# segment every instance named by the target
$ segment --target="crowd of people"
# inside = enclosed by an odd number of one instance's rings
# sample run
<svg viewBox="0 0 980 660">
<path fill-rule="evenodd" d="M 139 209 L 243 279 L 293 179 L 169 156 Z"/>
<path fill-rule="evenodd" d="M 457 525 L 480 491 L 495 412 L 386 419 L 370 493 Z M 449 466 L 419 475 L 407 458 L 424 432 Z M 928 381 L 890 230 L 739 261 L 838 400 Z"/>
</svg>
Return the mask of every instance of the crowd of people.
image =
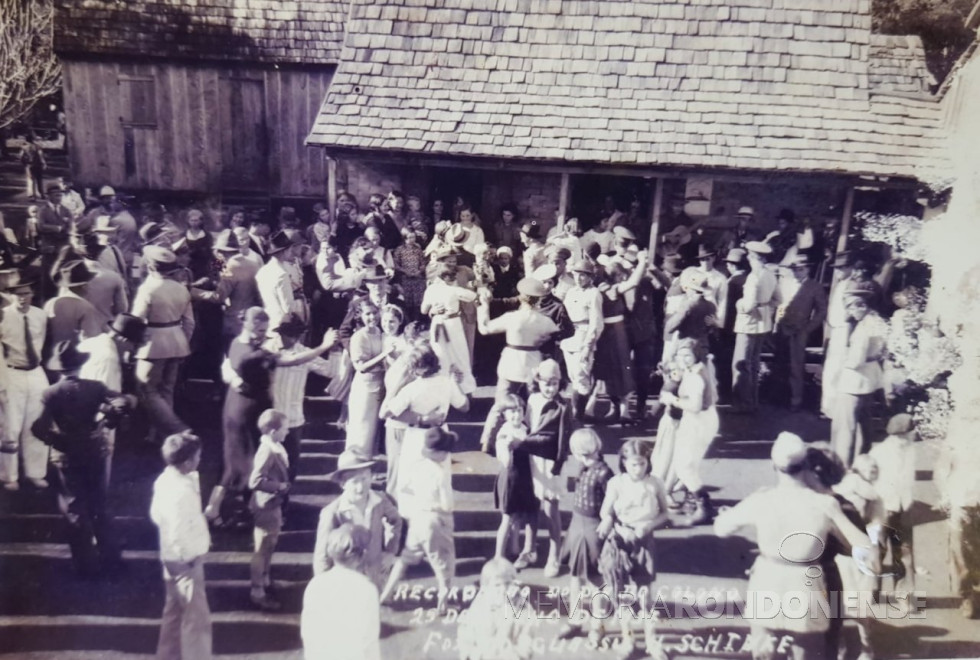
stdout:
<svg viewBox="0 0 980 660">
<path fill-rule="evenodd" d="M 819 410 L 832 421 L 831 446 L 816 448 L 787 433 L 772 448 L 780 485 L 746 500 L 717 518 L 718 535 L 756 525 L 761 555 L 752 579 L 781 590 L 802 581 L 778 556 L 780 525 L 802 525 L 821 545 L 836 532 L 868 567 L 879 563 L 869 547 L 890 538 L 894 570 L 913 573 L 908 516 L 914 472 L 912 418 L 898 414 L 888 422 L 887 441 L 872 448 L 874 409 L 887 399 L 887 322 L 879 313 L 896 259 L 873 265 L 856 253 L 829 257 L 838 274 L 829 294 L 815 275 L 829 264 L 808 227 L 787 211 L 768 235 L 751 208 L 741 207 L 731 230 L 715 235 L 673 228 L 648 252 L 642 226 L 614 208 L 590 224 L 570 217 L 547 229 L 505 205 L 497 222 L 483 222 L 463 199 L 424 208 L 418 196 L 372 194 L 365 209 L 347 192 L 306 222 L 287 206 L 275 216 L 238 209 L 146 207 L 136 216 L 107 185 L 88 201 L 60 182 L 49 184 L 22 237 L 2 236 L 4 434 L 0 448 L 0 478 L 4 489 L 47 488 L 54 473 L 77 570 L 95 574 L 121 562 L 107 507 L 116 424 L 138 406 L 149 421 L 148 441 L 160 444 L 167 467 L 155 484 L 151 516 L 159 527 L 167 600 L 160 640 L 161 657 L 205 658 L 210 655 L 210 625 L 202 568 L 211 526 L 254 530 L 250 601 L 261 610 L 279 610 L 269 571 L 298 464 L 308 375 L 328 378 L 328 393 L 341 402 L 345 447 L 330 477 L 342 492 L 321 512 L 302 626 L 308 657 L 321 658 L 343 638 L 365 642 L 343 657 L 377 657 L 378 619 L 357 620 L 329 598 L 338 588 L 374 604 L 388 602 L 408 567 L 425 560 L 436 574 L 439 610 L 446 610 L 455 572 L 451 455 L 458 440 L 445 423 L 451 409 L 467 412 L 478 384 L 497 383 L 479 442 L 501 464 L 493 495 L 502 518 L 487 579 L 506 581 L 528 566 L 541 566 L 550 579 L 568 565 L 574 588 L 602 584 L 614 594 L 650 587 L 655 577 L 654 531 L 661 526 L 710 524 L 716 516 L 700 467 L 720 429 L 719 404 L 739 415 L 759 414 L 763 352 L 772 353 L 774 404 L 796 413 L 809 404 L 808 347 L 825 336 Z M 222 407 L 223 471 L 203 510 L 199 482 L 200 439 L 174 409 L 175 392 L 186 379 L 211 381 L 217 396 L 197 404 Z M 649 425 L 649 438 L 622 444 L 618 475 L 602 459 L 604 425 Z M 580 467 L 569 529 L 563 529 L 560 506 L 566 462 Z M 571 620 L 562 635 L 587 634 L 594 645 L 606 634 L 600 617 L 597 624 Z M 805 633 L 840 634 L 829 621 L 812 623 L 796 640 L 807 653 L 818 647 Z M 828 549 L 821 557 L 828 585 L 834 573 L 856 588 Z M 548 533 L 548 556 L 539 559 L 535 540 L 542 521 Z M 633 652 L 632 631 L 624 624 L 624 653 Z M 474 642 L 467 657 L 487 657 Z"/>
</svg>

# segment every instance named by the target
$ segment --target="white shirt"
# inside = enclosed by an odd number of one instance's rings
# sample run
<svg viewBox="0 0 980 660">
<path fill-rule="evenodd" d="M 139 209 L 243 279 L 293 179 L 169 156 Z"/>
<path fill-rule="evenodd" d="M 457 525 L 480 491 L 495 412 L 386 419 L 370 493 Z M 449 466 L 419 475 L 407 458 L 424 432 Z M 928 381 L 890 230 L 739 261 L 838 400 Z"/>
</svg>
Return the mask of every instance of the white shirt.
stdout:
<svg viewBox="0 0 980 660">
<path fill-rule="evenodd" d="M 122 374 L 121 359 L 118 346 L 112 337 L 110 333 L 105 333 L 84 340 L 79 343 L 78 350 L 90 354 L 80 370 L 79 378 L 93 380 L 103 382 L 111 391 L 122 392 Z"/>
<path fill-rule="evenodd" d="M 292 429 L 306 424 L 303 407 L 307 377 L 311 371 L 328 378 L 336 376 L 335 371 L 325 359 L 318 357 L 310 361 L 299 365 L 289 366 L 279 366 L 273 371 L 271 389 L 275 409 L 286 415 L 288 428 Z M 266 342 L 265 347 L 272 352 L 277 352 L 284 357 L 308 350 L 307 347 L 298 343 L 289 349 L 282 349 L 280 341 L 277 337 Z"/>
<path fill-rule="evenodd" d="M 203 515 L 198 471 L 183 475 L 176 467 L 168 466 L 154 483 L 150 512 L 150 517 L 159 529 L 161 560 L 187 563 L 206 554 L 210 546 L 210 536 L 206 519 Z"/>
<path fill-rule="evenodd" d="M 915 446 L 910 440 L 896 436 L 888 436 L 884 441 L 873 446 L 869 453 L 878 465 L 878 477 L 875 486 L 887 512 L 906 511 L 910 509 L 914 500 L 912 491 L 915 480 Z"/>
<path fill-rule="evenodd" d="M 316 576 L 310 581 L 305 591 L 301 619 L 301 632 L 306 660 L 380 660 L 380 605 L 378 589 L 366 576 L 341 565 L 334 565 L 331 569 Z"/>
<path fill-rule="evenodd" d="M 279 325 L 283 318 L 292 311 L 295 302 L 292 283 L 289 273 L 284 266 L 277 258 L 273 257 L 270 261 L 260 268 L 256 275 L 256 281 L 263 306 L 270 318 L 269 327 L 274 329 Z"/>
<path fill-rule="evenodd" d="M 398 481 L 398 507 L 400 515 L 410 520 L 417 514 L 431 512 L 452 513 L 454 501 L 451 480 L 451 462 L 447 455 L 446 461 L 438 463 L 426 457 L 419 460 L 412 465 L 412 470 L 404 475 L 400 473 Z"/>
<path fill-rule="evenodd" d="M 0 324 L 0 338 L 7 365 L 11 367 L 24 367 L 28 365 L 24 328 L 24 315 L 12 304 L 3 310 L 3 320 Z M 47 322 L 47 316 L 43 310 L 37 307 L 30 306 L 26 314 L 36 356 L 40 361 L 46 336 Z"/>
</svg>

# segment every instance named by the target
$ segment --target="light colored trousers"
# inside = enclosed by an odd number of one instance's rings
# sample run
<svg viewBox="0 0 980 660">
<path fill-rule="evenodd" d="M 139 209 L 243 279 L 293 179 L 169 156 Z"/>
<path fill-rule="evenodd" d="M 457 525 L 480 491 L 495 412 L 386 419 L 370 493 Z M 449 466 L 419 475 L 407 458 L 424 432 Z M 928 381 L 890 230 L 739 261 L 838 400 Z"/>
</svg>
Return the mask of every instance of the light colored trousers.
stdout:
<svg viewBox="0 0 980 660">
<path fill-rule="evenodd" d="M 151 360 L 141 359 L 137 361 L 135 374 L 137 379 L 140 398 L 153 427 L 165 437 L 171 434 L 181 432 L 189 427 L 174 413 L 174 392 L 178 377 L 179 370 L 184 358 L 165 358 Z"/>
<path fill-rule="evenodd" d="M 19 480 L 19 457 L 23 461 L 25 477 L 29 479 L 45 479 L 47 472 L 49 453 L 49 447 L 34 436 L 30 429 L 43 411 L 41 396 L 49 384 L 43 370 L 39 367 L 31 371 L 26 371 L 8 368 L 7 373 L 6 436 L 0 443 L 0 481 L 15 482 Z"/>
<path fill-rule="evenodd" d="M 212 656 L 212 637 L 211 614 L 207 601 L 202 557 L 198 557 L 191 564 L 190 570 L 177 575 L 171 575 L 164 565 L 163 576 L 166 592 L 166 601 L 163 613 L 156 657 L 160 660 L 209 660 Z"/>
</svg>

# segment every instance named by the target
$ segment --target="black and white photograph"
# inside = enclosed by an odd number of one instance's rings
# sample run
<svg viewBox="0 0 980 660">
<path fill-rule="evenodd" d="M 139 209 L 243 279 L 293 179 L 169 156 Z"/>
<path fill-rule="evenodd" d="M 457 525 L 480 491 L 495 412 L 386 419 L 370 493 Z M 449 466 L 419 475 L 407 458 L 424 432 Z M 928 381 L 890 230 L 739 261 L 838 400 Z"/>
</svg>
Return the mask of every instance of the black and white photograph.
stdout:
<svg viewBox="0 0 980 660">
<path fill-rule="evenodd" d="M 980 0 L 0 0 L 0 657 L 15 660 L 929 660 L 980 657 L 980 377 Z"/>
</svg>

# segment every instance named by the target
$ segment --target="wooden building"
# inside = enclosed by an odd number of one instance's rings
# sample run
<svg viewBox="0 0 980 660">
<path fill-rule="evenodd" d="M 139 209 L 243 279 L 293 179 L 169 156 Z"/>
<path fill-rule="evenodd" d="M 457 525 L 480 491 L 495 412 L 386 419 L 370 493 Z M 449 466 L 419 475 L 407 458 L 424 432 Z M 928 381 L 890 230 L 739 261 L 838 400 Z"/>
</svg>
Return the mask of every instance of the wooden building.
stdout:
<svg viewBox="0 0 980 660">
<path fill-rule="evenodd" d="M 129 190 L 150 189 L 177 193 L 243 195 L 274 198 L 323 197 L 326 174 L 323 154 L 303 144 L 337 66 L 347 9 L 346 3 L 334 0 L 218 0 L 191 4 L 177 0 L 86 1 L 59 0 L 55 23 L 55 47 L 64 67 L 64 101 L 67 118 L 72 172 L 76 183 L 93 187 L 108 183 Z"/>
<path fill-rule="evenodd" d="M 340 64 L 308 140 L 333 159 L 334 185 L 365 199 L 370 192 L 396 187 L 447 200 L 464 195 L 486 220 L 496 218 L 503 204 L 517 203 L 522 215 L 548 225 L 573 213 L 590 225 L 609 202 L 624 210 L 635 197 L 644 211 L 652 238 L 669 222 L 670 202 L 680 199 L 686 213 L 709 224 L 726 224 L 742 204 L 753 205 L 762 221 L 772 223 L 782 207 L 810 217 L 825 215 L 832 206 L 845 236 L 852 209 L 876 203 L 869 193 L 895 187 L 906 192 L 886 197 L 911 205 L 923 168 L 942 165 L 940 106 L 930 92 L 920 41 L 915 38 L 881 38 L 871 34 L 870 0 L 529 0 L 405 0 L 396 4 L 352 0 Z"/>
</svg>

